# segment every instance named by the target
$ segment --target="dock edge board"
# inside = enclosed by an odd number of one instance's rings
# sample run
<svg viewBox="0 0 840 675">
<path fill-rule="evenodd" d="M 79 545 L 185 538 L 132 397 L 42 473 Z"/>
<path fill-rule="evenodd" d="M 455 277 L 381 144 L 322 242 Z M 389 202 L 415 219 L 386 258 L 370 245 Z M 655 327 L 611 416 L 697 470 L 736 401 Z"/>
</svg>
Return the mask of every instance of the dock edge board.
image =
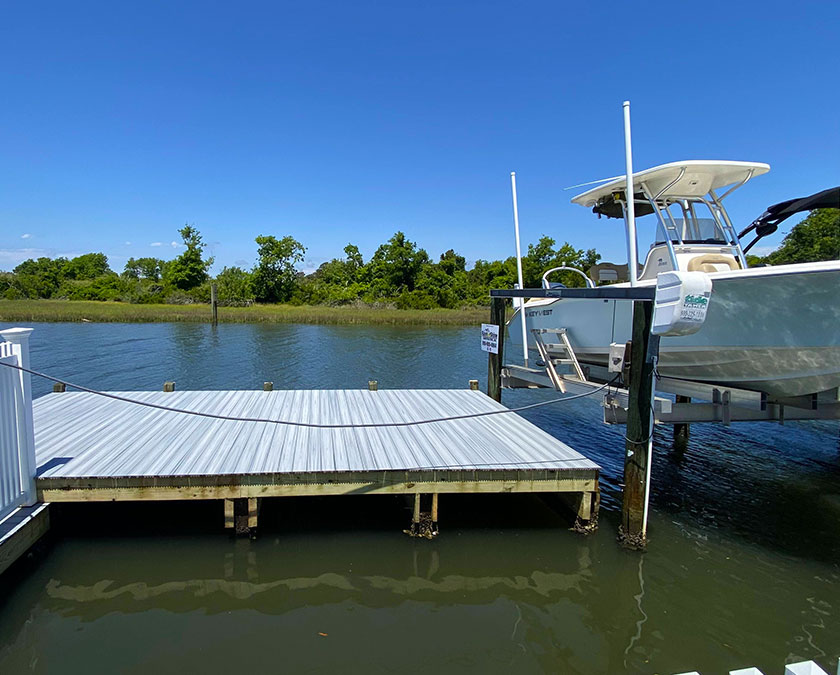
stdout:
<svg viewBox="0 0 840 675">
<path fill-rule="evenodd" d="M 305 473 L 127 477 L 58 477 L 37 479 L 38 498 L 50 502 L 230 499 L 249 497 L 385 494 L 577 492 L 598 492 L 598 469 L 520 470 L 509 471 L 496 470 L 337 472 L 319 472 Z"/>
</svg>

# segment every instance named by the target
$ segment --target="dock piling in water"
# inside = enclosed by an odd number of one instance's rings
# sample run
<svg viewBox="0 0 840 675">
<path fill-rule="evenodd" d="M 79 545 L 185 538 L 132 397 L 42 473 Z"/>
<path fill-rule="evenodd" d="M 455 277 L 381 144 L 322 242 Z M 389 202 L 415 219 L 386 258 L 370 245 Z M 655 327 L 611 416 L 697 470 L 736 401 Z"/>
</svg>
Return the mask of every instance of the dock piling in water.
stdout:
<svg viewBox="0 0 840 675">
<path fill-rule="evenodd" d="M 650 467 L 653 426 L 653 381 L 658 349 L 658 336 L 651 335 L 653 308 L 652 302 L 634 302 L 631 348 L 629 394 L 625 442 L 624 482 L 620 539 L 627 547 L 643 549 L 646 545 L 647 515 L 649 500 Z"/>
<path fill-rule="evenodd" d="M 491 352 L 488 355 L 488 389 L 487 394 L 497 402 L 501 402 L 501 390 L 502 386 L 501 371 L 503 360 L 503 354 L 505 323 L 505 299 L 498 297 L 492 297 L 490 308 L 490 324 L 499 326 L 498 353 L 495 354 Z"/>
</svg>

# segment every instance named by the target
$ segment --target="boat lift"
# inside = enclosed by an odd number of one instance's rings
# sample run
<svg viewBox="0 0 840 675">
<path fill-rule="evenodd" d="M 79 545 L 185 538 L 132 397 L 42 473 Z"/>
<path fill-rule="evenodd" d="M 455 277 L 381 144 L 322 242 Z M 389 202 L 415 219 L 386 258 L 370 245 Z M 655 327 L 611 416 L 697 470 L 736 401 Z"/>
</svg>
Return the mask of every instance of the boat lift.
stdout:
<svg viewBox="0 0 840 675">
<path fill-rule="evenodd" d="M 603 286 L 590 288 L 491 289 L 491 323 L 500 326 L 500 336 L 504 335 L 505 299 L 546 298 L 572 298 L 598 300 L 621 300 L 634 302 L 632 340 L 625 347 L 619 373 L 612 372 L 608 367 L 579 363 L 574 353 L 574 346 L 565 331 L 557 330 L 563 356 L 553 359 L 540 333 L 534 336 L 541 355 L 543 368 L 504 363 L 504 339 L 499 339 L 499 354 L 490 354 L 488 370 L 488 395 L 500 401 L 502 388 L 550 388 L 572 394 L 592 393 L 605 388 L 605 384 L 616 382 L 617 386 L 609 386 L 603 399 L 604 423 L 626 425 L 625 464 L 620 539 L 629 547 L 643 549 L 646 545 L 653 430 L 655 424 L 673 424 L 676 442 L 687 442 L 691 422 L 714 422 L 726 425 L 741 421 L 771 421 L 781 423 L 790 420 L 840 419 L 840 394 L 837 388 L 813 395 L 770 398 L 767 393 L 661 376 L 657 372 L 659 335 L 653 334 L 653 312 L 657 289 L 649 286 Z M 560 373 L 555 366 L 571 366 L 569 373 Z"/>
<path fill-rule="evenodd" d="M 767 393 L 728 386 L 661 376 L 654 370 L 654 423 L 680 425 L 703 422 L 721 423 L 726 426 L 734 422 L 748 422 L 765 421 L 781 423 L 794 420 L 821 420 L 840 419 L 840 393 L 837 388 L 825 392 L 789 397 L 771 397 Z M 607 367 L 589 364 L 577 364 L 570 338 L 565 334 L 565 343 L 570 346 L 569 360 L 577 366 L 572 373 L 557 372 L 558 359 L 547 360 L 540 349 L 544 367 L 531 367 L 513 364 L 501 364 L 501 388 L 549 388 L 574 394 L 590 392 L 615 379 L 616 373 L 609 371 Z M 491 297 L 518 298 L 568 297 L 598 299 L 655 300 L 655 288 L 602 286 L 593 288 L 575 288 L 492 290 Z M 626 424 L 629 392 L 626 367 L 618 384 L 603 396 L 603 419 L 606 424 Z M 542 344 L 541 336 L 536 336 L 538 346 Z"/>
</svg>

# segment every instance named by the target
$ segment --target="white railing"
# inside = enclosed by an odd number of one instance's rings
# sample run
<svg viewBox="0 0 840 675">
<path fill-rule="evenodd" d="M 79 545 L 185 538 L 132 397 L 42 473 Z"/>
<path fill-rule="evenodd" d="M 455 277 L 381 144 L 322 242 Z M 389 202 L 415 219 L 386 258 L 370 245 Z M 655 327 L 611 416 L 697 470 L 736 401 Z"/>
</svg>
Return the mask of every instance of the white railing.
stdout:
<svg viewBox="0 0 840 675">
<path fill-rule="evenodd" d="M 35 478 L 36 471 L 30 374 L 7 365 L 29 368 L 29 339 L 32 329 L 24 328 L 15 328 L 0 331 L 0 364 L 0 394 L 0 520 L 19 507 L 36 503 Z"/>
</svg>

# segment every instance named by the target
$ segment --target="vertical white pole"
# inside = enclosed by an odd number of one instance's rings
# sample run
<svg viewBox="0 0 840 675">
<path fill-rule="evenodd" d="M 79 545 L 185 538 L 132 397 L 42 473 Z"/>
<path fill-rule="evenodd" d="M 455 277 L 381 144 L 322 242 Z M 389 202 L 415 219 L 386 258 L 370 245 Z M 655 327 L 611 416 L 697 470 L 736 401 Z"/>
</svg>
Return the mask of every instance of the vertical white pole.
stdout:
<svg viewBox="0 0 840 675">
<path fill-rule="evenodd" d="M 516 254 L 517 264 L 518 284 L 520 289 L 524 288 L 521 255 L 521 249 L 518 210 L 516 182 L 515 172 L 511 172 L 511 179 L 515 232 Z M 521 326 L 523 345 L 523 355 L 524 365 L 528 367 L 528 348 L 527 333 L 525 311 L 525 299 L 521 297 L 518 301 L 521 320 Z"/>
<path fill-rule="evenodd" d="M 623 104 L 624 118 L 625 152 L 626 176 L 626 220 L 628 255 L 628 272 L 631 286 L 636 286 L 638 273 L 637 265 L 638 261 L 634 195 L 630 112 L 630 102 L 625 100 Z"/>
<path fill-rule="evenodd" d="M 36 465 L 32 405 L 31 382 L 30 373 L 18 371 L 21 381 L 22 399 L 22 409 L 18 412 L 20 477 L 22 488 L 24 492 L 23 505 L 30 506 L 36 503 L 36 494 L 35 483 Z M 29 336 L 34 330 L 30 328 L 14 328 L 0 331 L 0 337 L 15 345 L 14 351 L 18 356 L 20 365 L 24 368 L 30 368 L 29 351 Z"/>
<path fill-rule="evenodd" d="M 643 517 L 642 528 L 642 536 L 645 540 L 648 522 L 651 485 L 651 472 L 653 452 L 654 412 L 656 389 L 656 383 L 654 379 L 654 384 L 651 389 L 651 393 L 649 405 L 649 419 L 647 449 L 646 447 L 647 456 L 645 486 Z M 658 357 L 655 357 L 653 364 L 655 374 L 658 361 Z M 655 339 L 652 335 L 650 339 Z"/>
</svg>

